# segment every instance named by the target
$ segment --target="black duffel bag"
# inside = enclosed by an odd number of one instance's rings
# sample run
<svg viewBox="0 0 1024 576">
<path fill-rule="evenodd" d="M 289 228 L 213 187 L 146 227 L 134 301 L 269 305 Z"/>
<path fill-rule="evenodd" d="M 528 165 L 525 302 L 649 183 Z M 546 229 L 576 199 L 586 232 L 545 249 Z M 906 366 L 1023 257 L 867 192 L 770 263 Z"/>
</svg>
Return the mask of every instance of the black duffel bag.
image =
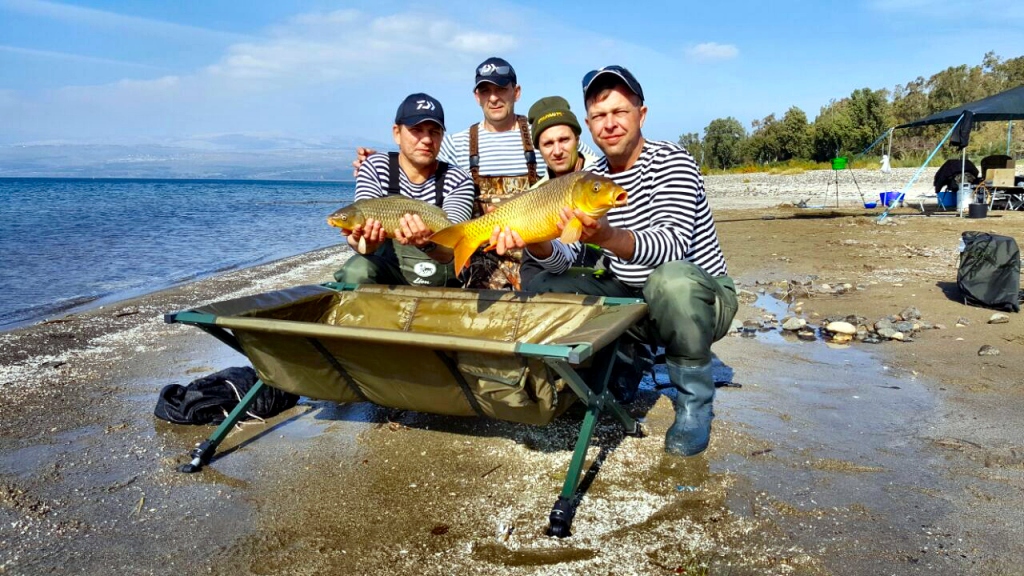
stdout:
<svg viewBox="0 0 1024 576">
<path fill-rule="evenodd" d="M 227 413 L 234 409 L 245 395 L 256 383 L 258 376 L 251 367 L 232 367 L 197 379 L 184 386 L 173 384 L 166 386 L 160 391 L 154 414 L 158 418 L 179 424 L 218 424 L 224 420 Z M 296 405 L 299 396 L 268 386 L 263 386 L 246 414 L 260 418 L 268 418 Z"/>
<path fill-rule="evenodd" d="M 1011 237 L 973 231 L 966 231 L 962 233 L 963 243 L 957 277 L 957 286 L 966 304 L 1020 312 L 1020 271 L 1021 267 L 1020 252 L 1015 240 Z"/>
</svg>

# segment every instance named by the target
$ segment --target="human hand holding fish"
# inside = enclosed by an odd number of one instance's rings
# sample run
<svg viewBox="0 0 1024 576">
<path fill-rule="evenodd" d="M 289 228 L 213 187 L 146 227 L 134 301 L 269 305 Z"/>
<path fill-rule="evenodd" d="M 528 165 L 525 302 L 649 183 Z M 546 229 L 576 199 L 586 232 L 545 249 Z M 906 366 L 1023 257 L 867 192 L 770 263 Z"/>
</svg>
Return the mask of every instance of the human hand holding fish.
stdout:
<svg viewBox="0 0 1024 576">
<path fill-rule="evenodd" d="M 361 254 L 365 255 L 375 252 L 379 247 L 387 238 L 387 232 L 384 230 L 382 222 L 369 218 L 362 224 L 356 225 L 349 231 L 342 229 L 342 234 L 346 235 L 347 242 L 351 248 Z"/>
<path fill-rule="evenodd" d="M 418 247 L 430 243 L 429 238 L 434 232 L 423 220 L 418 214 L 405 214 L 399 220 L 399 226 L 394 232 L 395 239 L 400 243 L 404 245 L 412 245 Z"/>
<path fill-rule="evenodd" d="M 631 231 L 611 226 L 605 214 L 596 219 L 577 208 L 563 207 L 557 227 L 560 232 L 574 221 L 578 221 L 581 228 L 579 241 L 606 249 L 623 259 L 628 260 L 633 257 L 635 250 L 635 239 Z"/>
</svg>

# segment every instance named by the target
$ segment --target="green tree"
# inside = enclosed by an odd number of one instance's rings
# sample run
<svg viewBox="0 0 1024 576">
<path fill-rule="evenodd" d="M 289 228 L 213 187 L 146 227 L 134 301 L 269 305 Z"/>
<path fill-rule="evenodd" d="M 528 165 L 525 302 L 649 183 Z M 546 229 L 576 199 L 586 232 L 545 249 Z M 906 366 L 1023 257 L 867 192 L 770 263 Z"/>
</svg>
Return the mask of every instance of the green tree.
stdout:
<svg viewBox="0 0 1024 576">
<path fill-rule="evenodd" d="M 703 165 L 704 161 L 704 146 L 698 133 L 685 133 L 679 137 L 678 142 L 679 145 L 689 151 L 699 165 Z"/>
<path fill-rule="evenodd" d="M 743 143 L 741 156 L 748 158 L 755 162 L 761 163 L 778 162 L 780 154 L 779 130 L 781 126 L 773 113 L 761 120 L 752 121 L 752 131 L 749 137 Z"/>
<path fill-rule="evenodd" d="M 713 120 L 705 129 L 703 142 L 706 161 L 713 166 L 724 169 L 736 165 L 741 159 L 741 146 L 746 137 L 746 133 L 741 123 L 732 116 Z"/>
<path fill-rule="evenodd" d="M 891 115 L 887 89 L 871 91 L 868 87 L 853 91 L 848 102 L 848 108 L 850 119 L 849 133 L 843 135 L 843 148 L 851 152 L 859 152 L 868 146 L 880 135 L 891 126 Z"/>
<path fill-rule="evenodd" d="M 819 162 L 828 160 L 842 154 L 848 147 L 849 135 L 852 131 L 852 121 L 849 111 L 849 101 L 845 99 L 838 102 L 832 102 L 826 107 L 822 107 L 814 123 L 812 134 L 812 158 Z"/>
<path fill-rule="evenodd" d="M 928 96 L 926 89 L 926 81 L 922 76 L 904 85 L 897 85 L 893 92 L 892 105 L 892 111 L 893 119 L 896 124 L 908 123 L 919 119 L 929 114 Z"/>
<path fill-rule="evenodd" d="M 788 160 L 793 158 L 804 159 L 811 158 L 811 133 L 806 114 L 799 108 L 794 106 L 787 111 L 782 120 L 779 127 L 779 140 L 780 160 Z"/>
</svg>

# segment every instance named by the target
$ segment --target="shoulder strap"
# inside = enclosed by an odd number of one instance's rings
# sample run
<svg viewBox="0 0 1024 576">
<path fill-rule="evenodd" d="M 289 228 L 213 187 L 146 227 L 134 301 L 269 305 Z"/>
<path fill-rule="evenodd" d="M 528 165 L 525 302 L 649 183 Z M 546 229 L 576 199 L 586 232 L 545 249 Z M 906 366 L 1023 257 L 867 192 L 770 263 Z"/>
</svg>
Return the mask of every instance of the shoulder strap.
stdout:
<svg viewBox="0 0 1024 576">
<path fill-rule="evenodd" d="M 444 182 L 449 166 L 446 162 L 439 161 L 434 175 L 435 183 L 435 205 L 440 208 L 443 207 L 443 198 Z"/>
<path fill-rule="evenodd" d="M 399 157 L 399 152 L 389 152 L 389 180 L 387 191 L 388 195 L 401 195 L 399 173 L 400 167 L 398 159 Z M 443 200 L 444 181 L 449 167 L 448 163 L 439 161 L 434 175 L 435 183 L 435 205 L 442 208 Z"/>
<path fill-rule="evenodd" d="M 470 172 L 475 186 L 478 192 L 480 186 L 479 175 L 479 124 L 473 124 L 469 129 L 469 162 Z"/>
<path fill-rule="evenodd" d="M 516 118 L 519 127 L 523 145 L 524 153 L 528 169 L 528 177 L 529 185 L 534 185 L 539 179 L 537 171 L 537 162 L 532 140 L 529 129 L 528 118 L 518 114 Z"/>
<path fill-rule="evenodd" d="M 399 159 L 399 152 L 389 152 L 389 163 L 388 167 L 389 175 L 389 180 L 387 189 L 387 193 L 396 195 L 400 194 L 400 182 L 399 173 L 400 167 L 398 157 Z"/>
</svg>

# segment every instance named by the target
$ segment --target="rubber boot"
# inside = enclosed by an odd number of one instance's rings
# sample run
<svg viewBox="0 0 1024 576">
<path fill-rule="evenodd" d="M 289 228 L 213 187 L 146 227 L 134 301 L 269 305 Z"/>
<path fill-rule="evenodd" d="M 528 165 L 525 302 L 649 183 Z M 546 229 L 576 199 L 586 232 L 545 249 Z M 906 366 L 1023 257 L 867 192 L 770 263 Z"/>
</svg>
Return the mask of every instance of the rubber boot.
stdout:
<svg viewBox="0 0 1024 576">
<path fill-rule="evenodd" d="M 673 400 L 675 412 L 675 421 L 666 434 L 665 448 L 668 453 L 686 456 L 692 456 L 703 452 L 708 446 L 713 416 L 712 406 L 715 390 L 711 362 L 699 367 L 686 367 L 667 360 L 666 366 L 672 384 L 678 391 Z"/>
</svg>

